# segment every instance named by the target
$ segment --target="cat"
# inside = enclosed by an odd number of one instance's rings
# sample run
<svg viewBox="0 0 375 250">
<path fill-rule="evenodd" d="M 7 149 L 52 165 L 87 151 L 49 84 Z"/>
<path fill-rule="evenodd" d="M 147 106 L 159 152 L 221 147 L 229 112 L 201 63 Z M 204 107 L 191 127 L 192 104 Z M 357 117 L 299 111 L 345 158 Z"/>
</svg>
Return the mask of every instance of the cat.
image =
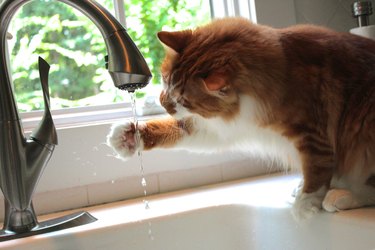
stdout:
<svg viewBox="0 0 375 250">
<path fill-rule="evenodd" d="M 123 159 L 132 156 L 137 149 L 148 150 L 156 148 L 183 148 L 194 151 L 207 152 L 228 148 L 246 151 L 253 145 L 262 146 L 264 154 L 270 154 L 288 167 L 302 169 L 303 180 L 297 191 L 292 211 L 297 219 L 309 218 L 323 208 L 330 212 L 356 208 L 375 204 L 375 41 L 347 33 L 339 33 L 320 26 L 300 25 L 279 29 L 252 23 L 244 18 L 226 18 L 215 20 L 204 26 L 191 30 L 169 32 L 161 31 L 157 34 L 167 53 L 161 67 L 163 89 L 160 95 L 160 102 L 170 115 L 164 118 L 145 121 L 138 124 L 141 139 L 138 145 L 135 138 L 135 125 L 130 121 L 114 124 L 107 138 L 108 143 Z"/>
</svg>

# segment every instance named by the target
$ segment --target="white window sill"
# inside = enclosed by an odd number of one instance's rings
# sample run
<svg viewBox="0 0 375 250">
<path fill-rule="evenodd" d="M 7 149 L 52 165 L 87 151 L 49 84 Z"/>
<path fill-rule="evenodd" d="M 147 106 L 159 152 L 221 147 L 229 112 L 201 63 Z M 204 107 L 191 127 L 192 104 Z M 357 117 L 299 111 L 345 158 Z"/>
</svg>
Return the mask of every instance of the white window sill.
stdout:
<svg viewBox="0 0 375 250">
<path fill-rule="evenodd" d="M 115 104 L 96 106 L 94 106 L 71 108 L 58 110 L 52 110 L 52 115 L 55 126 L 58 128 L 76 127 L 84 125 L 96 124 L 104 122 L 109 120 L 113 120 L 122 118 L 127 117 L 131 117 L 132 111 L 130 103 L 121 103 Z M 24 129 L 26 133 L 31 131 L 38 126 L 40 120 L 43 115 L 43 111 L 31 111 L 33 112 L 22 113 L 20 114 L 22 121 Z"/>
<path fill-rule="evenodd" d="M 92 125 L 112 122 L 120 119 L 131 118 L 133 115 L 131 104 L 124 102 L 125 103 L 120 103 L 105 105 L 90 106 L 84 107 L 70 108 L 52 111 L 52 116 L 57 129 Z M 159 104 L 156 96 L 150 96 L 138 101 L 136 105 L 136 112 L 139 119 L 146 119 L 156 115 L 165 114 L 165 109 Z M 43 115 L 43 111 L 31 111 L 33 112 L 21 113 L 20 115 L 25 133 L 31 132 L 34 128 L 38 126 L 40 120 Z"/>
</svg>

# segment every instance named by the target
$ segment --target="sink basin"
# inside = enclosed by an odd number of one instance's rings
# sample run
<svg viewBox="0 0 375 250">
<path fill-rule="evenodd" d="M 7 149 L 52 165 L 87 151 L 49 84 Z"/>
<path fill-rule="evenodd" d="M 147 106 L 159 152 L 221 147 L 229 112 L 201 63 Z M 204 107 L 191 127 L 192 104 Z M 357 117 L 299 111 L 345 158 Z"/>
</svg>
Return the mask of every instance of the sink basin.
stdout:
<svg viewBox="0 0 375 250">
<path fill-rule="evenodd" d="M 227 183 L 153 196 L 147 198 L 150 208 L 146 209 L 142 199 L 138 199 L 93 207 L 86 209 L 99 220 L 90 224 L 57 232 L 4 242 L 0 244 L 1 249 L 15 249 L 19 250 L 46 249 L 52 250 L 57 249 L 85 249 L 178 250 L 212 250 L 287 249 L 356 249 L 373 249 L 375 245 L 375 238 L 372 234 L 375 230 L 375 208 L 367 208 L 330 214 L 323 212 L 318 214 L 310 220 L 297 223 L 293 218 L 290 212 L 292 199 L 290 194 L 299 180 L 298 176 L 275 175 L 246 179 Z M 62 214 L 53 214 L 57 216 Z"/>
</svg>

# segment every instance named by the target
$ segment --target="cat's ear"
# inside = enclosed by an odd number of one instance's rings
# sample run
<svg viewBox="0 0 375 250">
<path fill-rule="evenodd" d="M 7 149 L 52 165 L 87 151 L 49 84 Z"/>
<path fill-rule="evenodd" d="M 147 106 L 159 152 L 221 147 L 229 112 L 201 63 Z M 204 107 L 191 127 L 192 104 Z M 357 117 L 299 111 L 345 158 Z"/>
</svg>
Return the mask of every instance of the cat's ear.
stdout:
<svg viewBox="0 0 375 250">
<path fill-rule="evenodd" d="M 190 40 L 192 36 L 192 30 L 185 30 L 181 31 L 171 32 L 164 31 L 158 32 L 157 35 L 159 39 L 164 45 L 178 53 L 181 53 L 185 47 L 186 47 Z"/>
<path fill-rule="evenodd" d="M 208 77 L 203 78 L 203 79 L 208 90 L 213 91 L 218 91 L 223 89 L 227 87 L 228 86 L 227 81 L 225 74 L 221 73 L 212 73 L 207 76 Z"/>
</svg>

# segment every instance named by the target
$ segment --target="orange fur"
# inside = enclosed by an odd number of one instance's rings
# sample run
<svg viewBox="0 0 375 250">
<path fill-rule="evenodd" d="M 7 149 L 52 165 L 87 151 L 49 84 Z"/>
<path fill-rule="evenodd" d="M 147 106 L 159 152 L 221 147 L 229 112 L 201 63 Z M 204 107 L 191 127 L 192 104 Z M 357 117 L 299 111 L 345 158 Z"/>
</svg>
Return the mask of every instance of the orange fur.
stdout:
<svg viewBox="0 0 375 250">
<path fill-rule="evenodd" d="M 141 131 L 142 138 L 144 142 L 144 149 L 148 150 L 155 147 L 164 147 L 166 148 L 174 146 L 175 142 L 181 139 L 186 134 L 192 133 L 192 127 L 187 121 L 183 123 L 171 118 L 164 118 L 166 119 L 152 120 L 147 123 L 147 127 Z"/>
</svg>

